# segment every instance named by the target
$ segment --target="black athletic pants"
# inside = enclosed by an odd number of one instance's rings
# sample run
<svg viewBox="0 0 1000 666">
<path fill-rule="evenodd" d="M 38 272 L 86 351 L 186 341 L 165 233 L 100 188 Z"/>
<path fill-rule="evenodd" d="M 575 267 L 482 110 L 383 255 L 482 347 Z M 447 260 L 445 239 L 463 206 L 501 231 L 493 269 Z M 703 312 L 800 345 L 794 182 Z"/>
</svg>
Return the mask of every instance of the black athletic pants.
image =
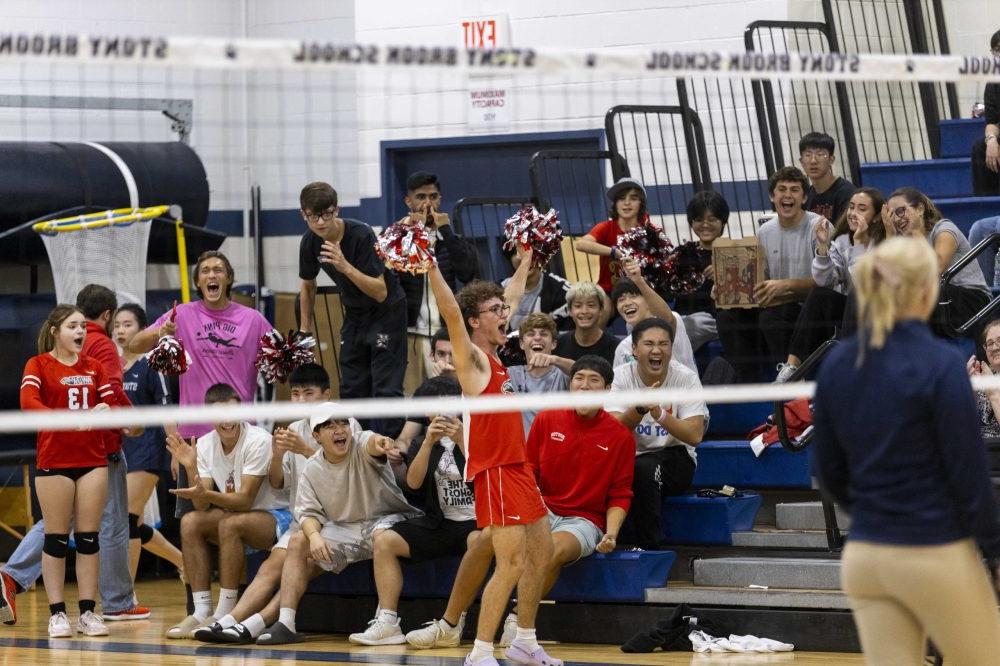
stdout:
<svg viewBox="0 0 1000 666">
<path fill-rule="evenodd" d="M 794 355 L 803 361 L 826 341 L 835 336 L 844 318 L 847 300 L 843 294 L 825 287 L 815 287 L 810 292 L 802 306 L 789 347 L 789 354 Z"/>
<path fill-rule="evenodd" d="M 340 399 L 384 398 L 403 397 L 403 385 L 407 363 L 407 315 L 404 301 L 400 301 L 397 307 L 390 308 L 380 319 L 358 322 L 349 317 L 345 318 L 341 329 L 340 368 Z M 398 436 L 405 421 L 403 415 L 366 422 L 365 427 L 390 437 Z"/>
<path fill-rule="evenodd" d="M 990 171 L 986 165 L 986 143 L 984 139 L 980 139 L 973 145 L 971 166 L 973 188 L 975 196 L 1000 196 L 1000 174 Z"/>
<path fill-rule="evenodd" d="M 717 328 L 726 358 L 736 371 L 739 382 L 758 382 L 773 377 L 775 365 L 786 361 L 796 321 L 802 308 L 800 302 L 753 309 L 719 309 L 716 314 Z"/>
<path fill-rule="evenodd" d="M 660 450 L 638 455 L 635 462 L 632 503 L 617 540 L 618 544 L 636 546 L 648 550 L 657 550 L 664 541 L 664 532 L 662 524 L 662 501 L 665 496 L 682 494 L 690 488 L 696 465 L 684 446 L 671 446 Z"/>
</svg>

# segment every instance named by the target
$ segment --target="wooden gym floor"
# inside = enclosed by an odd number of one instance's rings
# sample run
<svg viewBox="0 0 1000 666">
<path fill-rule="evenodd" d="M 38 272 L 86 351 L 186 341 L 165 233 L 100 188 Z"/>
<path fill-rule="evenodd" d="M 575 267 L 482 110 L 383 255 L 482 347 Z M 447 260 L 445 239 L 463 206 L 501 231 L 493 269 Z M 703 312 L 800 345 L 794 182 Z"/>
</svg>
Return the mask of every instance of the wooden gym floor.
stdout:
<svg viewBox="0 0 1000 666">
<path fill-rule="evenodd" d="M 207 645 L 192 641 L 175 641 L 164 639 L 163 632 L 185 615 L 183 586 L 176 581 L 141 582 L 136 588 L 139 598 L 154 609 L 150 620 L 109 624 L 110 637 L 49 640 L 46 634 L 48 616 L 47 603 L 42 586 L 17 597 L 18 623 L 12 627 L 0 625 L 0 666 L 25 666 L 33 664 L 58 664 L 62 666 L 161 666 L 187 664 L 198 666 L 261 666 L 278 661 L 284 666 L 300 664 L 342 664 L 448 666 L 461 666 L 469 647 L 423 651 L 407 650 L 404 646 L 360 647 L 349 644 L 345 637 L 311 636 L 303 643 L 272 648 Z M 760 655 L 672 653 L 636 655 L 622 653 L 617 646 L 563 644 L 546 647 L 552 655 L 564 659 L 567 664 L 606 664 L 680 666 L 755 666 L 759 664 L 792 664 L 798 666 L 860 665 L 864 662 L 860 654 L 794 653 Z M 67 606 L 71 608 L 71 621 L 75 623 L 75 586 L 67 589 Z"/>
</svg>

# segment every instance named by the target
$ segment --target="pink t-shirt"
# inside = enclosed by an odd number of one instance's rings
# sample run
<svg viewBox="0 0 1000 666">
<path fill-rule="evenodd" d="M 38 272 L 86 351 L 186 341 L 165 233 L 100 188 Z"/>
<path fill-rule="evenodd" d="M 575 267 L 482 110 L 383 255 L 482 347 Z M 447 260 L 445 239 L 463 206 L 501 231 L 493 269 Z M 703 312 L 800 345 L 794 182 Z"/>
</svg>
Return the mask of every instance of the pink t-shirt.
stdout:
<svg viewBox="0 0 1000 666">
<path fill-rule="evenodd" d="M 206 391 L 215 383 L 227 383 L 235 389 L 245 403 L 252 401 L 255 392 L 258 373 L 254 364 L 261 336 L 274 328 L 258 311 L 232 302 L 223 310 L 208 309 L 201 300 L 177 306 L 175 323 L 177 327 L 176 337 L 180 340 L 192 361 L 187 371 L 179 377 L 181 405 L 203 405 Z M 177 427 L 183 437 L 200 436 L 213 429 L 211 424 L 184 424 Z M 158 329 L 170 317 L 169 310 L 152 325 Z"/>
</svg>

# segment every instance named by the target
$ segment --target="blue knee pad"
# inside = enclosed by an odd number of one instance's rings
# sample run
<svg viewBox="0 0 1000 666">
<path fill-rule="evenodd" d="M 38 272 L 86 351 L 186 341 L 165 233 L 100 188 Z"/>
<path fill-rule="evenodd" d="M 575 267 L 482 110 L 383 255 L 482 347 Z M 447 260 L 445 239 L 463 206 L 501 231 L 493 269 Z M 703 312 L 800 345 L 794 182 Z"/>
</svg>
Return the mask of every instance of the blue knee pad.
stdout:
<svg viewBox="0 0 1000 666">
<path fill-rule="evenodd" d="M 66 558 L 69 551 L 68 540 L 69 542 L 69 534 L 53 534 L 45 533 L 43 543 L 43 553 L 47 554 L 52 557 L 62 559 Z"/>
<path fill-rule="evenodd" d="M 100 549 L 99 542 L 99 532 L 76 532 L 74 537 L 76 546 L 77 553 L 83 555 L 93 555 L 98 553 Z"/>
</svg>

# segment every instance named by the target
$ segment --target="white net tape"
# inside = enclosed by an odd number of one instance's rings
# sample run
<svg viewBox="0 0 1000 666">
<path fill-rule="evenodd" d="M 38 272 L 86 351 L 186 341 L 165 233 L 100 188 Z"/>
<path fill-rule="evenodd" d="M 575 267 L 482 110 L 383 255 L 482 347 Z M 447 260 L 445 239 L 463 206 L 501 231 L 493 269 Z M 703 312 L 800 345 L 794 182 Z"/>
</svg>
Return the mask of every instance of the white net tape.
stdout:
<svg viewBox="0 0 1000 666">
<path fill-rule="evenodd" d="M 43 235 L 42 238 L 51 263 L 57 302 L 62 303 L 75 303 L 77 294 L 87 284 L 99 284 L 115 291 L 119 304 L 134 303 L 145 307 L 147 267 L 146 261 L 148 240 L 150 233 L 150 222 L 144 221 L 122 226 L 110 226 L 102 228 L 60 232 L 52 235 Z"/>
<path fill-rule="evenodd" d="M 529 410 L 572 409 L 578 407 L 628 406 L 658 404 L 676 404 L 701 400 L 709 404 L 760 403 L 813 397 L 816 385 L 810 381 L 778 384 L 753 384 L 706 387 L 699 390 L 655 389 L 614 392 L 555 392 L 540 394 L 493 395 L 470 398 L 440 397 L 350 400 L 340 402 L 334 410 L 321 407 L 316 403 L 280 402 L 236 405 L 228 404 L 193 406 L 139 407 L 91 412 L 60 410 L 38 412 L 0 411 L 0 432 L 30 432 L 40 430 L 74 430 L 88 428 L 119 428 L 129 426 L 237 421 L 287 422 L 322 413 L 334 418 L 354 417 L 359 419 L 404 415 L 409 416 L 461 412 L 469 414 Z M 977 390 L 1000 390 L 1000 377 L 972 377 L 973 388 Z"/>
</svg>

